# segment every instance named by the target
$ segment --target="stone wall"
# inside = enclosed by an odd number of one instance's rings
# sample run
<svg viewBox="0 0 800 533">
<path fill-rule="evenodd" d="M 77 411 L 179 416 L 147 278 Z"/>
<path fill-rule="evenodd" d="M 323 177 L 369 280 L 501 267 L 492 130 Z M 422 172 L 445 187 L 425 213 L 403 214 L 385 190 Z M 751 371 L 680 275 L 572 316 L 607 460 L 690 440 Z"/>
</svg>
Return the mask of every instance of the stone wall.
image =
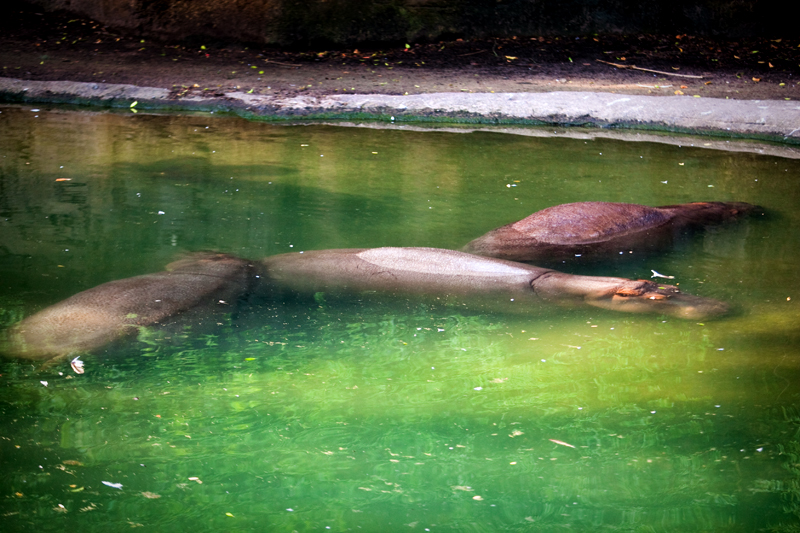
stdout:
<svg viewBox="0 0 800 533">
<path fill-rule="evenodd" d="M 31 0 L 43 10 L 63 9 L 95 19 L 106 25 L 147 35 L 173 39 L 200 38 L 301 46 L 349 45 L 367 42 L 400 42 L 494 36 L 527 36 L 603 33 L 682 33 L 734 38 L 742 36 L 785 37 L 796 33 L 792 19 L 779 5 L 777 0 L 520 0 L 101 0 Z"/>
</svg>

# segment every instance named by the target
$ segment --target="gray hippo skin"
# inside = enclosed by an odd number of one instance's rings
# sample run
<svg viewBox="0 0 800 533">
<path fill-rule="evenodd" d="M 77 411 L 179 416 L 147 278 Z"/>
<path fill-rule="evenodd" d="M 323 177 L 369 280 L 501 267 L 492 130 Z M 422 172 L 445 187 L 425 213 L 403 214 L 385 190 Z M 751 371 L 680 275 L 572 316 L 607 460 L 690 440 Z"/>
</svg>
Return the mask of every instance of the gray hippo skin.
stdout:
<svg viewBox="0 0 800 533">
<path fill-rule="evenodd" d="M 511 307 L 524 311 L 527 306 L 545 301 L 566 305 L 586 305 L 619 311 L 641 313 L 659 313 L 687 319 L 703 319 L 724 313 L 728 308 L 719 301 L 683 294 L 675 286 L 611 277 L 577 276 L 524 264 L 473 255 L 457 251 L 429 248 L 378 248 L 374 249 L 344 249 L 300 252 L 269 257 L 262 260 L 264 281 L 274 290 L 310 295 L 319 292 L 350 294 L 376 293 L 420 298 L 502 304 L 499 309 L 507 310 Z"/>
<path fill-rule="evenodd" d="M 620 252 L 657 250 L 668 247 L 676 236 L 685 230 L 696 229 L 745 216 L 761 208 L 750 204 L 738 202 L 702 202 L 654 207 L 623 203 L 593 202 L 582 202 L 554 206 L 535 213 L 517 222 L 498 228 L 467 244 L 463 251 L 475 254 L 517 261 L 551 261 L 586 256 L 591 258 L 610 257 Z"/>
<path fill-rule="evenodd" d="M 97 349 L 121 337 L 138 332 L 139 327 L 155 325 L 189 311 L 198 315 L 231 309 L 237 300 L 249 291 L 253 277 L 253 265 L 246 260 L 223 254 L 209 253 L 197 253 L 168 265 L 166 271 L 108 282 L 82 292 L 49 307 L 23 320 L 9 331 L 9 353 L 13 356 L 42 360 L 67 356 Z"/>
</svg>

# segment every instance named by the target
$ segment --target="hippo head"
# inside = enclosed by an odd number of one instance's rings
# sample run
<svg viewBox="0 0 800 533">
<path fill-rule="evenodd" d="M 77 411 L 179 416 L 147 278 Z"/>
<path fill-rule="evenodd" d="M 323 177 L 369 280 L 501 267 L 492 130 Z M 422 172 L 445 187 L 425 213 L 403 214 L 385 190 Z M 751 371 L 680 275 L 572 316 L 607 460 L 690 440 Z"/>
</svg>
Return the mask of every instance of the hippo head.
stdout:
<svg viewBox="0 0 800 533">
<path fill-rule="evenodd" d="M 579 303 L 616 311 L 635 313 L 651 313 L 662 314 L 690 320 L 700 320 L 722 315 L 728 311 L 727 305 L 717 300 L 685 294 L 676 286 L 656 283 L 648 280 L 635 280 L 611 277 L 579 276 L 550 271 L 532 281 L 531 285 L 535 293 L 544 299 L 559 303 Z"/>
<path fill-rule="evenodd" d="M 728 312 L 728 306 L 724 303 L 717 300 L 692 295 L 681 292 L 677 286 L 658 284 L 645 280 L 629 281 L 626 285 L 598 297 L 592 297 L 585 300 L 587 304 L 597 307 L 619 311 L 635 313 L 657 313 L 690 320 L 702 320 L 722 315 Z"/>
</svg>

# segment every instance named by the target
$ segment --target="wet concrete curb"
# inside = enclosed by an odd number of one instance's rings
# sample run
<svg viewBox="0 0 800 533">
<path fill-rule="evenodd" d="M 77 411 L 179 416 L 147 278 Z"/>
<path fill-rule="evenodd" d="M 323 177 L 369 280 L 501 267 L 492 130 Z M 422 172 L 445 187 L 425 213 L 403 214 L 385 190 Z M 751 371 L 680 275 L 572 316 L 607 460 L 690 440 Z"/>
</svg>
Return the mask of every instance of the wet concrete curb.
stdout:
<svg viewBox="0 0 800 533">
<path fill-rule="evenodd" d="M 268 120 L 331 119 L 374 119 L 393 122 L 425 122 L 481 124 L 514 124 L 584 126 L 677 132 L 774 141 L 792 145 L 800 145 L 800 102 L 767 100 L 728 100 L 682 96 L 646 96 L 583 92 L 519 93 L 437 93 L 401 96 L 386 95 L 268 96 L 234 92 L 208 97 L 191 95 L 177 97 L 164 88 L 114 84 L 70 82 L 47 82 L 0 78 L 0 101 L 18 103 L 61 103 L 105 107 L 130 107 L 134 109 L 158 111 L 199 110 L 231 113 Z"/>
</svg>

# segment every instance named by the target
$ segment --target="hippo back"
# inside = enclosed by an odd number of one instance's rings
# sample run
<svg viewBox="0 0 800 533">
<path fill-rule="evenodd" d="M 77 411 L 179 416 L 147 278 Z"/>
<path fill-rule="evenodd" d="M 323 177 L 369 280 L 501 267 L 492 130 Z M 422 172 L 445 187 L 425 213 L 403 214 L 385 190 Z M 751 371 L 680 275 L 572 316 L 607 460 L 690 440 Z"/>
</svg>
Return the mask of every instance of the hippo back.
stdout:
<svg viewBox="0 0 800 533">
<path fill-rule="evenodd" d="M 508 226 L 518 232 L 541 243 L 565 245 L 602 242 L 628 234 L 644 231 L 668 223 L 672 218 L 672 213 L 660 209 L 636 204 L 600 202 L 582 202 L 584 203 L 564 204 L 544 209 Z"/>
<path fill-rule="evenodd" d="M 661 240 L 670 235 L 670 228 L 675 216 L 674 211 L 633 204 L 600 202 L 584 202 L 554 206 L 535 213 L 517 222 L 498 228 L 467 244 L 464 251 L 481 255 L 517 261 L 551 261 L 589 254 L 606 254 L 624 249 L 661 246 Z"/>
</svg>

